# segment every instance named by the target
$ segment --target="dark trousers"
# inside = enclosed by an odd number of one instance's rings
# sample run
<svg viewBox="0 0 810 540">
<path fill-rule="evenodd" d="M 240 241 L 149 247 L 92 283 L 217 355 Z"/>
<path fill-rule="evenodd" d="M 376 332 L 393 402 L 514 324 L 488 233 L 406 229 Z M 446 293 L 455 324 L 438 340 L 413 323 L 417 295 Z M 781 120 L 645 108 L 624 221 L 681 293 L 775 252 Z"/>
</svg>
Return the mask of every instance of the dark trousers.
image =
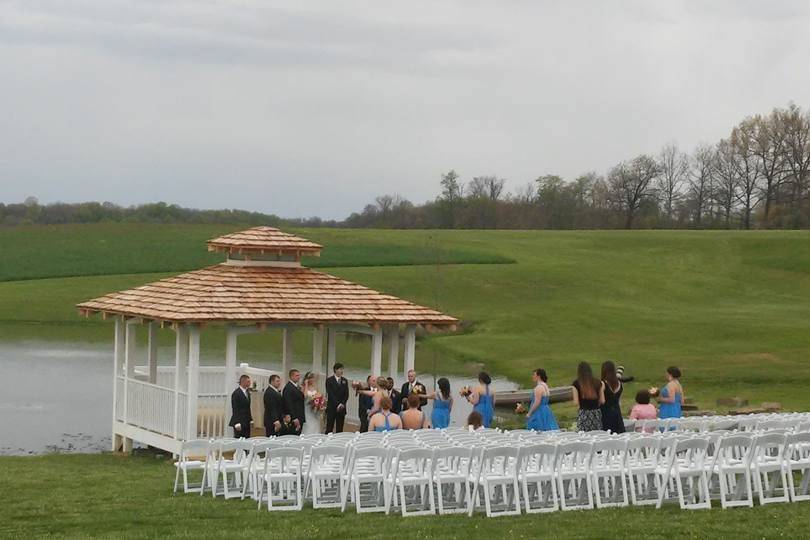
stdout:
<svg viewBox="0 0 810 540">
<path fill-rule="evenodd" d="M 369 427 L 369 419 L 367 415 L 366 411 L 361 411 L 360 418 L 360 430 L 358 430 L 362 433 L 367 432 Z"/>
<path fill-rule="evenodd" d="M 327 434 L 332 432 L 339 433 L 343 432 L 346 412 L 344 408 L 341 412 L 337 412 L 337 410 L 327 410 L 326 428 L 325 431 Z"/>
</svg>

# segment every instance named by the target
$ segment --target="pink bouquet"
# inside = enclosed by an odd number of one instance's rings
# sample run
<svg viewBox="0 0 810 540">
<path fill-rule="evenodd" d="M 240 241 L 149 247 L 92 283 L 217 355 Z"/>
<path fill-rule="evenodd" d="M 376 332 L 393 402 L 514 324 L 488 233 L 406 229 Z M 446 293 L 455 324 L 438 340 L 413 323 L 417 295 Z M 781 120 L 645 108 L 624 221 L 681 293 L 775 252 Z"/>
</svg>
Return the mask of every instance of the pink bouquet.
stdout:
<svg viewBox="0 0 810 540">
<path fill-rule="evenodd" d="M 326 410 L 326 398 L 321 394 L 317 392 L 309 401 L 310 406 L 314 412 L 320 412 Z"/>
</svg>

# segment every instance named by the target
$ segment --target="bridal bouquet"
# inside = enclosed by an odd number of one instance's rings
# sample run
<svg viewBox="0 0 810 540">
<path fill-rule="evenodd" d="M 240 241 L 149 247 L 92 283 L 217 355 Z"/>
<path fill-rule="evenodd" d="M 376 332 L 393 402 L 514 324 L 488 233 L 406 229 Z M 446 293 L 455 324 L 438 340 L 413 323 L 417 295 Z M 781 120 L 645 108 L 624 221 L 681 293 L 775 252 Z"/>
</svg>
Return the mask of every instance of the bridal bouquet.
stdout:
<svg viewBox="0 0 810 540">
<path fill-rule="evenodd" d="M 313 411 L 317 413 L 326 410 L 326 399 L 321 393 L 315 393 L 309 400 L 309 404 Z"/>
<path fill-rule="evenodd" d="M 518 404 L 517 402 L 515 409 L 515 413 L 520 414 L 524 414 L 528 412 L 528 411 L 523 403 L 519 402 Z"/>
<path fill-rule="evenodd" d="M 657 397 L 659 394 L 660 393 L 659 388 L 655 387 L 650 387 L 648 390 L 650 394 L 651 397 Z"/>
<path fill-rule="evenodd" d="M 413 389 L 413 393 L 422 395 L 426 395 L 427 394 L 426 389 L 422 384 L 418 383 L 416 384 L 415 384 Z"/>
<path fill-rule="evenodd" d="M 462 386 L 459 392 L 461 396 L 466 398 L 467 397 L 472 393 L 472 389 L 468 386 Z"/>
</svg>

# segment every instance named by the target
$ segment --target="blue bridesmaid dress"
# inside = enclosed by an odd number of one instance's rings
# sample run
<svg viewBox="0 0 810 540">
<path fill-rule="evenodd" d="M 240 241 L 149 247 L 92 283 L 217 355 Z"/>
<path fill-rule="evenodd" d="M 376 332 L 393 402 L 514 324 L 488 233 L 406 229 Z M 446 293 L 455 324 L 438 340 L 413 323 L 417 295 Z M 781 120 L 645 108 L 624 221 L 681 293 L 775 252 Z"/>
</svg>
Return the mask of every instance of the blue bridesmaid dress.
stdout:
<svg viewBox="0 0 810 540">
<path fill-rule="evenodd" d="M 672 403 L 661 402 L 659 408 L 659 419 L 674 418 L 681 418 L 682 414 L 681 405 L 681 399 L 680 392 L 676 392 L 674 402 Z M 661 391 L 661 397 L 668 397 L 668 386 L 665 386 Z"/>
<path fill-rule="evenodd" d="M 485 393 L 479 395 L 479 399 L 478 403 L 474 405 L 473 409 L 481 415 L 483 420 L 482 425 L 486 428 L 490 427 L 494 414 L 493 401 L 489 391 L 489 387 L 488 384 L 485 388 Z"/>
<path fill-rule="evenodd" d="M 450 400 L 443 400 L 437 395 L 433 402 L 433 407 L 431 415 L 431 422 L 434 429 L 443 429 L 448 427 L 450 422 Z"/>
<path fill-rule="evenodd" d="M 540 405 L 527 420 L 527 429 L 539 431 L 549 431 L 560 430 L 556 419 L 549 405 L 548 389 L 541 399 Z M 533 394 L 530 409 L 534 404 L 535 398 Z"/>
</svg>

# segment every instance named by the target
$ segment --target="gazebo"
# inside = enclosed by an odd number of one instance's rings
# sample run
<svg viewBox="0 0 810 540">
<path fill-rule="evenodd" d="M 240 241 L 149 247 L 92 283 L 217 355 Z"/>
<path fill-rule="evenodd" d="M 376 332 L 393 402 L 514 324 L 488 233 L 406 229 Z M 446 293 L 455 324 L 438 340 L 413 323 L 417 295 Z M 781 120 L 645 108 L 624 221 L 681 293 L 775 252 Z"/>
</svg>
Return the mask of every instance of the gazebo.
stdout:
<svg viewBox="0 0 810 540">
<path fill-rule="evenodd" d="M 324 374 L 324 347 L 328 369 L 336 362 L 336 336 L 340 333 L 359 333 L 371 336 L 371 374 L 382 375 L 383 344 L 387 344 L 388 374 L 394 378 L 398 375 L 400 338 L 404 341 L 404 372 L 414 367 L 416 328 L 422 325 L 426 330 L 455 329 L 456 318 L 301 265 L 301 256 L 319 256 L 323 246 L 271 227 L 258 227 L 208 240 L 208 250 L 226 254 L 225 262 L 80 303 L 77 307 L 84 316 L 96 314 L 115 321 L 113 388 L 112 450 L 130 450 L 134 441 L 177 453 L 184 439 L 223 436 L 230 407 L 229 397 L 241 373 L 250 374 L 260 391 L 266 387 L 272 371 L 237 363 L 238 336 L 280 328 L 282 332 L 282 376 L 284 380 L 292 360 L 293 332 L 312 333 L 312 371 Z M 222 366 L 200 366 L 200 334 L 208 325 L 224 325 L 226 342 Z M 164 329 L 175 332 L 175 365 L 158 367 L 157 354 L 158 332 Z M 145 325 L 148 335 L 144 366 L 137 366 L 136 330 Z M 261 399 L 254 399 L 254 428 L 261 424 Z M 349 404 L 349 415 L 358 410 Z"/>
</svg>

